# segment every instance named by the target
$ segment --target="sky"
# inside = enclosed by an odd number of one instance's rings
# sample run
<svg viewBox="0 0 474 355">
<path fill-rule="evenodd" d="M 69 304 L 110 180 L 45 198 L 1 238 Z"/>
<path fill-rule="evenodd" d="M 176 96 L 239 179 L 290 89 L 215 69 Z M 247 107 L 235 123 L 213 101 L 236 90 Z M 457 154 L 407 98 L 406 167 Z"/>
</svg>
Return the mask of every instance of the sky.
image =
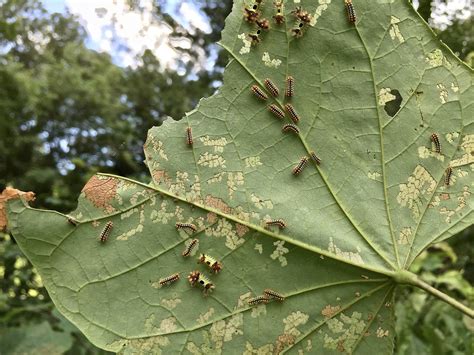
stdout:
<svg viewBox="0 0 474 355">
<path fill-rule="evenodd" d="M 127 0 L 43 0 L 45 7 L 52 12 L 64 12 L 67 7 L 71 13 L 78 16 L 80 21 L 87 31 L 89 36 L 87 44 L 90 48 L 111 54 L 115 63 L 122 66 L 136 67 L 139 63 L 138 59 L 146 49 L 152 50 L 160 61 L 163 67 L 168 69 L 179 70 L 178 59 L 185 62 L 191 59 L 179 52 L 179 48 L 189 48 L 191 45 L 190 41 L 184 38 L 180 39 L 171 38 L 172 29 L 165 23 L 157 19 L 153 14 L 153 0 L 140 0 L 139 4 L 143 11 L 130 11 L 126 5 Z M 192 33 L 196 27 L 207 33 L 211 31 L 208 19 L 199 9 L 193 1 L 183 1 L 174 0 L 168 1 L 164 10 L 172 15 L 183 27 Z M 202 57 L 200 65 L 206 67 L 208 64 L 206 58 Z"/>
</svg>

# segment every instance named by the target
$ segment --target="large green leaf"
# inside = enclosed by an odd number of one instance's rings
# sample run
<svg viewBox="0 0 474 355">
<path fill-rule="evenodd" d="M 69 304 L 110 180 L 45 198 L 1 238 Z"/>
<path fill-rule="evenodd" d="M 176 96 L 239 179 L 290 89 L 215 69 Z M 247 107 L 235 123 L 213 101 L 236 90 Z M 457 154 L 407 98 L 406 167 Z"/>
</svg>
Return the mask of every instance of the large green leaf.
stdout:
<svg viewBox="0 0 474 355">
<path fill-rule="evenodd" d="M 244 5 L 238 0 L 226 24 L 221 45 L 232 57 L 224 75 L 224 83 L 217 94 L 201 102 L 198 108 L 179 122 L 170 121 L 151 129 L 145 146 L 146 162 L 153 179 L 149 186 L 123 178 L 106 175 L 93 176 L 82 192 L 77 210 L 70 214 L 80 222 L 76 228 L 60 213 L 32 209 L 20 201 L 9 203 L 9 226 L 22 249 L 38 269 L 55 304 L 96 345 L 114 351 L 217 353 L 263 353 L 280 351 L 390 353 L 394 347 L 393 288 L 416 256 L 431 243 L 444 239 L 473 223 L 471 191 L 474 142 L 472 72 L 443 47 L 406 1 L 382 0 L 353 0 L 358 17 L 356 25 L 349 24 L 342 1 L 321 0 L 285 3 L 286 24 L 272 27 L 257 46 L 246 47 L 245 33 L 255 31 L 242 17 Z M 270 77 L 281 89 L 287 74 L 295 77 L 295 96 L 291 101 L 301 116 L 300 135 L 281 133 L 282 124 L 250 92 L 250 86 Z M 183 280 L 190 270 L 206 270 L 180 255 L 190 236 L 175 229 L 175 222 L 191 222 L 198 226 L 199 249 L 223 261 L 224 270 L 211 278 L 217 289 L 207 298 Z M 291 37 L 295 17 L 289 13 L 299 4 L 313 15 L 313 22 L 300 39 Z M 249 308 L 246 300 L 269 287 L 281 292 L 287 300 Z M 321 166 L 311 164 L 297 178 L 290 173 L 301 157 L 315 150 L 322 160 Z M 179 271 L 183 279 L 168 287 L 158 288 L 158 279 Z M 108 242 L 100 245 L 96 238 L 109 220 L 115 224 Z M 266 229 L 264 220 L 283 217 L 288 226 L 285 230 Z M 436 131 L 441 142 L 441 154 L 433 153 L 429 136 Z M 185 128 L 193 127 L 194 147 L 185 145 Z M 270 18 L 275 11 L 270 0 L 261 6 L 265 17 Z M 454 167 L 450 187 L 443 186 L 446 167 Z M 273 102 L 282 106 L 282 94 Z"/>
</svg>

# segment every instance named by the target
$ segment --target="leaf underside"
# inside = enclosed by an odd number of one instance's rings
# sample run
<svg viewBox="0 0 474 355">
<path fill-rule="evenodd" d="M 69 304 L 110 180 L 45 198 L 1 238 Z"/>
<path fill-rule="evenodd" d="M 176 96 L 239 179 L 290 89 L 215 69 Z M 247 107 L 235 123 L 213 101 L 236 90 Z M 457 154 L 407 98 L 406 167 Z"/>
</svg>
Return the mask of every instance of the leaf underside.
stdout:
<svg viewBox="0 0 474 355">
<path fill-rule="evenodd" d="M 236 1 L 223 33 L 221 45 L 232 57 L 224 73 L 224 83 L 217 94 L 202 101 L 197 109 L 178 122 L 169 120 L 150 130 L 144 149 L 152 180 L 149 185 L 101 173 L 91 178 L 79 198 L 78 208 L 69 215 L 79 222 L 77 226 L 67 222 L 67 216 L 56 212 L 33 209 L 20 200 L 9 203 L 9 227 L 24 252 L 37 268 L 55 304 L 94 344 L 108 350 L 131 352 L 239 353 L 306 352 L 392 353 L 394 336 L 393 291 L 395 285 L 391 277 L 396 270 L 408 268 L 416 256 L 430 244 L 445 239 L 473 223 L 471 192 L 474 152 L 472 71 L 456 59 L 434 36 L 407 1 L 381 0 L 353 1 L 358 19 L 355 25 L 348 23 L 343 0 L 285 2 L 286 22 L 262 34 L 260 44 L 247 48 L 245 34 L 256 30 L 243 19 L 243 1 Z M 299 135 L 281 132 L 282 122 L 267 110 L 268 103 L 285 104 L 283 95 L 262 103 L 251 94 L 250 87 L 269 78 L 283 91 L 286 75 L 295 77 L 295 94 L 291 102 L 301 116 Z M 224 263 L 220 274 L 212 276 L 204 266 L 196 264 L 197 254 L 185 259 L 180 255 L 191 238 L 185 230 L 176 231 L 175 222 L 194 223 L 198 230 L 192 237 L 199 239 L 198 253 L 207 253 Z M 301 39 L 290 35 L 296 19 L 291 13 L 298 4 L 314 16 Z M 204 271 L 216 287 L 206 298 L 198 287 L 191 287 L 185 277 L 192 270 Z M 250 307 L 246 302 L 270 287 L 286 297 L 285 301 Z M 322 165 L 309 164 L 299 176 L 292 176 L 292 168 L 312 150 L 322 159 Z M 182 279 L 166 287 L 159 287 L 159 280 L 178 271 Z M 265 220 L 283 218 L 288 226 L 284 229 L 265 228 Z M 97 238 L 109 220 L 114 226 L 107 242 L 100 244 Z M 271 19 L 275 11 L 271 1 L 262 4 L 263 17 Z M 436 153 L 429 138 L 436 132 L 441 143 L 441 153 Z M 194 145 L 186 145 L 185 129 L 192 127 Z M 449 165 L 453 171 L 449 186 L 445 186 L 445 170 Z"/>
</svg>

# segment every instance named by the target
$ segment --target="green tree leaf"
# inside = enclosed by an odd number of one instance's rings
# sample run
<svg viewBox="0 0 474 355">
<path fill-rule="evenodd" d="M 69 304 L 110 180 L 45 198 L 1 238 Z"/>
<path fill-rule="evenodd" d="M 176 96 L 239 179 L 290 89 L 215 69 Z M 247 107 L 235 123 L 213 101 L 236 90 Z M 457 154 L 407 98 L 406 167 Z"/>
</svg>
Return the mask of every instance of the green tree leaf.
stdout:
<svg viewBox="0 0 474 355">
<path fill-rule="evenodd" d="M 261 35 L 261 44 L 248 47 L 246 34 L 256 30 L 243 20 L 243 2 L 237 1 L 224 29 L 221 45 L 231 56 L 220 91 L 179 122 L 169 120 L 150 130 L 144 150 L 152 181 L 149 186 L 123 177 L 101 174 L 92 177 L 82 191 L 78 207 L 70 216 L 79 222 L 77 226 L 67 222 L 67 216 L 56 212 L 33 209 L 20 201 L 9 203 L 9 225 L 20 246 L 38 270 L 55 304 L 94 344 L 111 351 L 222 353 L 315 352 L 392 353 L 394 334 L 393 291 L 397 283 L 410 282 L 444 299 L 466 312 L 472 311 L 423 283 L 406 271 L 416 256 L 429 245 L 446 238 L 472 224 L 471 177 L 474 145 L 472 72 L 439 43 L 408 2 L 360 0 L 354 3 L 358 19 L 354 26 L 348 22 L 343 1 L 300 2 L 314 18 L 301 38 L 293 38 L 290 31 L 295 25 L 294 2 L 285 3 L 286 22 Z M 287 74 L 295 78 L 295 96 L 290 100 L 301 116 L 300 134 L 281 133 L 282 123 L 265 108 L 271 102 L 283 108 L 283 95 L 264 103 L 251 94 L 250 87 L 269 78 L 282 89 Z M 216 288 L 207 298 L 187 283 L 186 276 L 191 270 L 207 271 L 203 265 L 196 265 L 196 256 L 186 259 L 180 254 L 191 238 L 184 230 L 176 231 L 175 222 L 195 223 L 200 250 L 223 262 L 223 271 L 210 277 Z M 270 287 L 286 296 L 286 301 L 250 307 L 246 301 Z M 322 160 L 321 166 L 311 163 L 296 177 L 291 169 L 313 150 Z M 165 287 L 159 287 L 159 280 L 179 271 L 182 280 Z M 97 239 L 108 221 L 114 224 L 108 242 L 100 244 Z M 286 229 L 266 228 L 266 219 L 284 218 Z M 434 152 L 429 138 L 435 132 L 441 143 L 441 153 Z M 275 10 L 269 0 L 262 7 L 263 17 L 271 18 Z M 192 147 L 186 144 L 185 131 L 191 126 L 195 142 Z M 444 185 L 446 167 L 454 169 L 449 187 Z"/>
<path fill-rule="evenodd" d="M 72 336 L 63 336 L 54 331 L 46 321 L 40 324 L 30 325 L 19 327 L 12 327 L 2 328 L 0 332 L 0 342 L 2 349 L 2 353 L 14 355 L 45 354 L 57 355 L 62 354 L 72 346 L 73 342 Z"/>
</svg>

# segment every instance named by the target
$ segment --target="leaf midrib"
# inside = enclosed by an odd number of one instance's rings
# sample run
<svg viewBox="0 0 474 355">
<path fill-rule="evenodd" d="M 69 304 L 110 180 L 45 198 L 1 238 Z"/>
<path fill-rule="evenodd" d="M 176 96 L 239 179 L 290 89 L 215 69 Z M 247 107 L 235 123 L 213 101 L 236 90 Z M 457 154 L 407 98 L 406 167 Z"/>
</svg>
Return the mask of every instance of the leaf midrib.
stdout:
<svg viewBox="0 0 474 355">
<path fill-rule="evenodd" d="M 215 213 L 216 215 L 234 222 L 248 227 L 248 228 L 267 236 L 284 241 L 301 248 L 307 250 L 355 267 L 382 274 L 392 278 L 395 274 L 395 272 L 391 270 L 377 268 L 366 264 L 358 264 L 329 252 L 320 248 L 300 241 L 283 234 L 276 234 L 262 227 L 240 219 L 235 216 L 227 214 L 219 210 L 197 202 L 189 201 L 185 198 L 171 193 L 158 187 L 148 185 L 144 183 L 127 178 L 107 173 L 99 173 L 96 175 L 110 177 L 127 181 L 141 186 L 148 189 L 153 190 L 172 199 L 177 200 L 196 207 L 208 212 Z M 151 198 L 151 195 L 142 201 L 142 203 L 147 199 Z"/>
</svg>

